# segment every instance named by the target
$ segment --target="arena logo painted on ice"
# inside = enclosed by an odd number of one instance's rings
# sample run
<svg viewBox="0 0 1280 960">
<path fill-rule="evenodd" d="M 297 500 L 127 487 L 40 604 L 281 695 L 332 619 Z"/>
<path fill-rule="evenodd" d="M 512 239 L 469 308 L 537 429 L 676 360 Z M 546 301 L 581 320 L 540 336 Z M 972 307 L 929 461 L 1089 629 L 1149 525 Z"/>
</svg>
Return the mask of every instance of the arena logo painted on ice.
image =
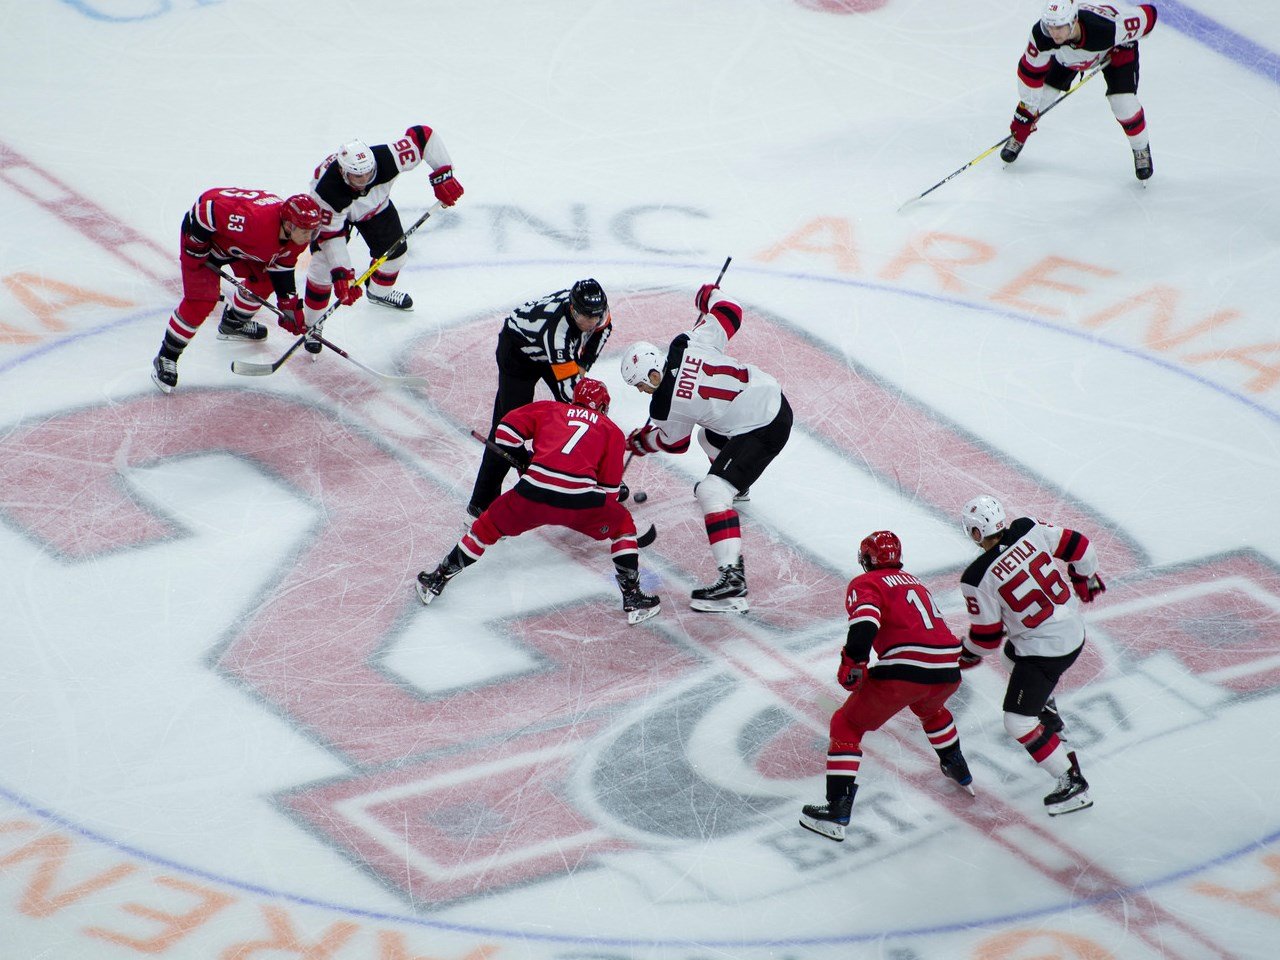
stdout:
<svg viewBox="0 0 1280 960">
<path fill-rule="evenodd" d="M 630 631 L 603 599 L 543 609 L 488 625 L 527 650 L 537 667 L 484 684 L 427 694 L 384 668 L 385 656 L 419 609 L 386 601 L 387 585 L 401 583 L 421 565 L 408 530 L 457 531 L 457 504 L 412 461 L 468 464 L 476 452 L 464 436 L 491 401 L 489 378 L 449 376 L 475 361 L 477 320 L 454 324 L 410 352 L 404 368 L 435 384 L 420 398 L 392 396 L 372 384 L 297 370 L 319 402 L 258 394 L 246 419 L 244 390 L 197 389 L 69 410 L 10 430 L 0 443 L 0 479 L 11 494 L 4 516 L 52 555 L 76 563 L 127 548 L 160 550 L 182 531 L 132 498 L 118 477 L 130 467 L 219 451 L 242 459 L 323 505 L 325 523 L 262 593 L 209 659 L 211 668 L 348 764 L 347 776 L 298 786 L 275 798 L 281 809 L 415 905 L 448 904 L 591 870 L 621 870 L 686 839 L 751 838 L 773 866 L 753 881 L 750 896 L 774 896 L 894 855 L 960 819 L 1033 865 L 1071 900 L 1080 897 L 1080 853 L 999 797 L 1028 787 L 1034 772 L 1012 750 L 970 750 L 970 762 L 1006 785 L 976 806 L 939 798 L 939 812 L 894 810 L 871 785 L 859 799 L 859 831 L 842 849 L 817 843 L 797 829 L 779 830 L 770 814 L 793 802 L 796 782 L 817 776 L 830 706 L 814 696 L 829 660 L 845 571 L 831 571 L 782 531 L 753 524 L 750 546 L 754 566 L 789 570 L 789 579 L 760 584 L 757 614 L 728 631 L 718 618 L 693 618 Z M 1081 506 L 1053 511 L 1055 521 L 1092 531 L 1116 589 L 1090 611 L 1099 638 L 1070 679 L 1081 686 L 1076 743 L 1114 748 L 1229 715 L 1235 705 L 1276 694 L 1280 674 L 1270 654 L 1280 630 L 1256 637 L 1255 624 L 1273 624 L 1280 605 L 1280 575 L 1268 560 L 1250 551 L 1201 558 L 1172 569 L 1153 569 L 1140 546 L 1110 519 Z M 928 407 L 807 336 L 796 325 L 745 303 L 750 319 L 734 346 L 745 360 L 783 356 L 807 377 L 785 385 L 801 432 L 943 518 L 970 493 L 957 476 L 980 476 L 1019 505 L 1061 504 L 1063 492 Z M 647 486 L 665 534 L 650 553 L 665 571 L 695 581 L 706 564 L 683 477 L 659 468 Z M 1119 920 L 1138 902 L 1151 923 L 1181 923 L 1100 863 L 1088 863 L 1097 909 Z M 671 316 L 687 313 L 687 296 L 640 291 L 616 297 L 627 305 L 628 336 L 669 337 Z M 878 759 L 904 782 L 932 791 L 938 779 L 925 744 L 893 733 L 907 760 Z M 591 545 L 549 536 L 546 543 L 594 569 L 600 560 Z M 664 775 L 640 779 L 631 764 L 641 744 Z M 641 688 L 627 683 L 635 662 L 659 665 Z M 367 494 L 370 483 L 399 491 L 394 510 Z M 950 589 L 959 570 L 937 572 L 936 593 Z M 1122 663 L 1106 636 L 1130 637 Z M 1137 701 L 1169 703 L 1134 720 Z M 68 451 L 84 470 L 62 470 Z"/>
</svg>

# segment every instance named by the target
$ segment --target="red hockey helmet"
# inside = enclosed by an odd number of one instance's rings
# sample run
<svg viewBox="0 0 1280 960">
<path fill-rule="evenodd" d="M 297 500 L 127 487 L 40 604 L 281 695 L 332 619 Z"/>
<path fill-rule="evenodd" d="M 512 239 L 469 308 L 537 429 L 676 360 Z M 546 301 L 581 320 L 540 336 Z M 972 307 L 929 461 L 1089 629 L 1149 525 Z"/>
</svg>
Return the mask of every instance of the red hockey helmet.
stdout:
<svg viewBox="0 0 1280 960">
<path fill-rule="evenodd" d="M 902 568 L 902 545 L 897 535 L 887 530 L 873 532 L 863 539 L 860 545 L 858 557 L 861 565 L 865 571 L 883 568 Z"/>
<path fill-rule="evenodd" d="M 314 198 L 306 194 L 296 194 L 285 200 L 281 213 L 282 224 L 290 225 L 294 228 L 313 232 L 319 228 L 321 220 L 321 212 L 318 204 Z"/>
<path fill-rule="evenodd" d="M 581 378 L 575 386 L 573 394 L 573 403 L 599 412 L 607 415 L 610 403 L 610 396 L 606 386 L 603 382 L 590 378 Z"/>
</svg>

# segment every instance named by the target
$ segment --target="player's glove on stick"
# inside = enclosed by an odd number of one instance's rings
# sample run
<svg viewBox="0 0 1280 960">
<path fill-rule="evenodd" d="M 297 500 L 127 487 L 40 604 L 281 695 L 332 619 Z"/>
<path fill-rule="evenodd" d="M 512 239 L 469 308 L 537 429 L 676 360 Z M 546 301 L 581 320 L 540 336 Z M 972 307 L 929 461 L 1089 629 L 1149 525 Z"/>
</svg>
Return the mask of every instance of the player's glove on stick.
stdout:
<svg viewBox="0 0 1280 960">
<path fill-rule="evenodd" d="M 351 268 L 335 268 L 331 273 L 335 298 L 342 304 L 346 306 L 352 305 L 359 299 L 363 292 L 359 286 L 354 285 L 355 273 Z"/>
<path fill-rule="evenodd" d="M 304 335 L 307 331 L 307 326 L 302 306 L 296 294 L 278 298 L 277 303 L 282 315 L 278 321 L 279 325 L 290 334 L 297 335 Z"/>
<path fill-rule="evenodd" d="M 650 424 L 631 432 L 627 438 L 627 448 L 636 456 L 644 456 L 658 450 L 655 437 L 656 429 Z"/>
<path fill-rule="evenodd" d="M 715 291 L 719 289 L 717 284 L 705 284 L 700 287 L 695 296 L 695 305 L 700 313 L 704 314 L 710 312 L 710 307 Z"/>
<path fill-rule="evenodd" d="M 1090 603 L 1100 594 L 1106 591 L 1105 585 L 1097 573 L 1087 577 L 1078 574 L 1069 566 L 1068 570 L 1074 591 L 1082 603 Z"/>
<path fill-rule="evenodd" d="M 1020 143 L 1025 143 L 1028 138 L 1035 128 L 1037 116 L 1026 103 L 1020 102 L 1017 107 L 1010 125 L 1010 131 L 1015 139 Z"/>
<path fill-rule="evenodd" d="M 837 679 L 838 683 L 846 690 L 851 691 L 855 690 L 862 679 L 867 666 L 866 661 L 856 661 L 851 657 L 846 649 L 841 650 L 841 659 Z"/>
<path fill-rule="evenodd" d="M 433 171 L 429 177 L 436 198 L 446 206 L 452 206 L 463 195 L 464 190 L 454 176 L 451 165 L 444 165 Z"/>
</svg>

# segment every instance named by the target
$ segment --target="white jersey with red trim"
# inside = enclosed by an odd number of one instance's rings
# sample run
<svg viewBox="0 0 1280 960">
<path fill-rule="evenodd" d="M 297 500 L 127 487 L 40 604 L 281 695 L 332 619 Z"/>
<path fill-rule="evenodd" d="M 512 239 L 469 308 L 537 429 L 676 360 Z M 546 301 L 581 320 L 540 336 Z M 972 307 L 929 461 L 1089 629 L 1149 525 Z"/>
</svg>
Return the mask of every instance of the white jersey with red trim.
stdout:
<svg viewBox="0 0 1280 960">
<path fill-rule="evenodd" d="M 660 448 L 672 453 L 685 450 L 694 427 L 699 426 L 727 437 L 740 435 L 767 425 L 776 418 L 781 408 L 782 392 L 778 380 L 757 366 L 742 362 L 723 352 L 729 340 L 740 327 L 742 312 L 737 304 L 727 300 L 716 301 L 691 331 L 672 340 L 663 369 L 663 379 L 650 402 L 650 418 L 657 432 L 656 439 Z"/>
<path fill-rule="evenodd" d="M 1098 571 L 1097 555 L 1084 534 L 1023 516 L 1010 524 L 998 543 L 972 563 L 962 576 L 961 587 L 970 620 L 970 631 L 963 644 L 968 651 L 981 655 L 994 651 L 1006 633 L 1016 655 L 1057 657 L 1069 654 L 1083 643 L 1086 629 L 1072 587 L 1054 559 L 1066 560 L 1079 576 L 1090 576 Z"/>
<path fill-rule="evenodd" d="M 1077 39 L 1060 44 L 1055 43 L 1040 22 L 1033 25 L 1028 46 L 1018 66 L 1019 99 L 1032 106 L 1044 106 L 1038 103 L 1044 87 L 1044 78 L 1053 59 L 1071 71 L 1084 72 L 1096 66 L 1111 52 L 1114 66 L 1132 61 L 1134 56 L 1131 47 L 1154 28 L 1157 18 L 1157 8 L 1151 4 L 1139 5 L 1080 3 L 1078 16 L 1079 34 Z"/>
</svg>

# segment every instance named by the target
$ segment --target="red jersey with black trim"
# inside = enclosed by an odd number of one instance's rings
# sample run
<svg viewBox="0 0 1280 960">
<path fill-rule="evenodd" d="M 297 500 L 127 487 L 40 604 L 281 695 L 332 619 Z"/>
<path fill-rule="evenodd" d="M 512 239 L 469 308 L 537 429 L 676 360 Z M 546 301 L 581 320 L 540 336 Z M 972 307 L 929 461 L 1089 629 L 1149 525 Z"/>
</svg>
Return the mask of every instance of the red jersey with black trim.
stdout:
<svg viewBox="0 0 1280 960">
<path fill-rule="evenodd" d="M 514 489 L 529 499 L 554 506 L 580 508 L 602 506 L 609 495 L 616 499 L 622 479 L 626 442 L 622 431 L 606 415 L 585 407 L 545 399 L 525 405 L 507 414 L 495 430 L 495 441 L 502 446 L 532 451 L 532 460 Z"/>
<path fill-rule="evenodd" d="M 946 683 L 960 680 L 958 662 L 962 642 L 950 630 L 927 587 L 913 575 L 900 569 L 881 568 L 858 575 L 850 583 L 845 597 L 850 627 L 869 625 L 876 630 L 871 646 L 878 658 L 870 673 L 880 679 L 894 679 L 925 683 Z"/>
<path fill-rule="evenodd" d="M 307 243 L 297 244 L 281 239 L 281 210 L 284 200 L 270 192 L 235 188 L 214 188 L 203 192 L 183 221 L 184 242 L 189 252 L 196 253 L 205 247 L 213 258 L 225 262 L 240 260 L 261 264 L 269 271 L 288 271 L 291 275 Z"/>
</svg>

